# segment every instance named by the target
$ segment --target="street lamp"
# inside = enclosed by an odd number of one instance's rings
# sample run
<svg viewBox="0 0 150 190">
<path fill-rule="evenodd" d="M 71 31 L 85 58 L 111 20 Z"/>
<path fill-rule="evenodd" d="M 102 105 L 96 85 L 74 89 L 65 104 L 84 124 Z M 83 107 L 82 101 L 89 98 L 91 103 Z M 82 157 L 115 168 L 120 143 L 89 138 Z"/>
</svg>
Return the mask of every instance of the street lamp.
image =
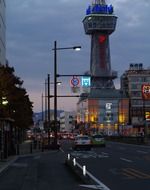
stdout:
<svg viewBox="0 0 150 190">
<path fill-rule="evenodd" d="M 58 147 L 57 146 L 57 50 L 65 50 L 72 49 L 78 51 L 81 49 L 81 46 L 66 47 L 60 48 L 57 47 L 57 41 L 54 41 L 54 48 L 52 49 L 54 52 L 54 146 Z"/>
</svg>

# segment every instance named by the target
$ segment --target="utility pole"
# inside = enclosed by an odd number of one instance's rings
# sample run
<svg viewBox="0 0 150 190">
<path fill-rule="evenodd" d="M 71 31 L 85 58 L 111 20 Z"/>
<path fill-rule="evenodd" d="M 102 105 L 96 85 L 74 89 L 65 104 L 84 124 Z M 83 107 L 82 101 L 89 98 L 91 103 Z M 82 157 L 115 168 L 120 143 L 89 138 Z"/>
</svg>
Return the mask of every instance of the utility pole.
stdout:
<svg viewBox="0 0 150 190">
<path fill-rule="evenodd" d="M 48 83 L 47 87 L 48 97 L 48 145 L 50 145 L 50 76 L 48 73 Z"/>
<path fill-rule="evenodd" d="M 42 98 L 41 96 L 42 100 L 41 99 L 42 106 L 42 123 L 44 119 L 43 108 L 43 92 L 42 94 Z"/>
<path fill-rule="evenodd" d="M 47 79 L 45 79 L 45 124 L 47 124 Z"/>
<path fill-rule="evenodd" d="M 58 146 L 57 145 L 57 43 L 58 42 L 54 41 L 54 138 L 55 136 L 54 141 L 54 145 Z"/>
</svg>

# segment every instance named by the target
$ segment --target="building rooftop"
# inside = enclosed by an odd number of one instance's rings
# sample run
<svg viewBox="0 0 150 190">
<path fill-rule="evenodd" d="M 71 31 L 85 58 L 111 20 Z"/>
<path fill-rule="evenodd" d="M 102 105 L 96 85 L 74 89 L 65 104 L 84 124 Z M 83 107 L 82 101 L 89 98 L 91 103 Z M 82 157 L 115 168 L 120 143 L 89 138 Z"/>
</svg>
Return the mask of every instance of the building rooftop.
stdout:
<svg viewBox="0 0 150 190">
<path fill-rule="evenodd" d="M 89 94 L 85 93 L 82 93 L 78 103 L 79 103 L 85 99 L 88 99 L 86 98 L 91 99 L 117 99 L 126 98 L 125 94 L 123 94 L 121 90 L 117 89 L 93 89 Z"/>
</svg>

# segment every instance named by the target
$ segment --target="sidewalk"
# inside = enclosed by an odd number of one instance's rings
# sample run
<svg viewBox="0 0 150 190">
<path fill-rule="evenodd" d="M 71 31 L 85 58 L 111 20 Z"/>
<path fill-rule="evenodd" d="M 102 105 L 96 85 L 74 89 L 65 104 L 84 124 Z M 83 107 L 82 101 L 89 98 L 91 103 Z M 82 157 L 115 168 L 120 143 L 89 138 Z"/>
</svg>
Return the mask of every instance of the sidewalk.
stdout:
<svg viewBox="0 0 150 190">
<path fill-rule="evenodd" d="M 8 179 L 11 179 L 12 185 L 11 183 L 11 187 L 12 189 L 25 190 L 31 190 L 35 189 L 39 190 L 48 189 L 59 190 L 57 189 L 68 190 L 84 190 L 85 188 L 79 185 L 84 183 L 67 167 L 66 168 L 65 162 L 66 158 L 64 157 L 66 156 L 62 150 L 44 150 L 43 154 L 42 152 L 41 154 L 41 149 L 33 149 L 31 154 L 29 149 L 30 147 L 30 142 L 24 142 L 24 143 L 20 145 L 20 155 L 15 156 L 11 157 L 6 160 L 2 162 L 0 162 L 0 175 L 7 169 L 10 164 L 17 168 L 18 167 L 20 167 L 20 169 L 15 170 L 15 176 L 13 172 L 8 173 L 10 178 L 2 176 L 1 181 L 1 187 L 3 190 L 9 188 L 10 182 Z M 18 176 L 22 170 L 21 166 L 21 162 L 24 166 L 28 165 L 26 163 L 30 164 L 27 170 L 26 171 L 25 177 L 21 175 L 20 174 L 20 178 L 18 177 L 20 180 L 16 181 L 16 176 Z M 23 182 L 20 189 L 19 184 L 21 180 L 22 178 Z M 26 162 L 28 161 L 30 155 L 32 156 L 33 154 L 33 158 L 31 158 L 30 162 Z M 17 162 L 18 157 L 22 157 L 22 156 L 26 156 L 22 159 L 22 158 Z M 21 159 L 24 161 L 22 162 L 21 161 Z"/>
<path fill-rule="evenodd" d="M 9 156 L 7 159 L 1 160 L 0 161 L 0 173 L 1 173 L 5 170 L 6 170 L 8 166 L 16 160 L 17 160 L 18 157 L 21 156 L 25 155 L 41 153 L 43 151 L 40 143 L 39 145 L 37 142 L 36 147 L 31 140 L 27 140 L 25 141 L 21 144 L 19 146 L 18 154 L 13 156 Z M 45 151 L 47 151 L 46 149 Z"/>
</svg>

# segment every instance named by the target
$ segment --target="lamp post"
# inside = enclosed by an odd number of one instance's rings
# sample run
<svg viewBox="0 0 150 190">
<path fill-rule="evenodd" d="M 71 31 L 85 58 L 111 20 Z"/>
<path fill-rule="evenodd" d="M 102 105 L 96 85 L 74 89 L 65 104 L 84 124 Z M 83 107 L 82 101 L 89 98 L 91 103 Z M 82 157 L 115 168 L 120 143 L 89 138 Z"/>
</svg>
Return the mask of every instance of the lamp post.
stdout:
<svg viewBox="0 0 150 190">
<path fill-rule="evenodd" d="M 65 50 L 70 49 L 77 50 L 77 51 L 81 49 L 81 46 L 68 47 L 58 48 L 57 45 L 57 41 L 54 41 L 54 48 L 52 49 L 54 52 L 54 147 L 55 145 L 57 149 L 57 123 L 58 125 L 57 120 L 57 50 Z"/>
<path fill-rule="evenodd" d="M 50 74 L 48 74 L 48 87 L 47 85 L 48 89 L 47 88 L 48 92 L 48 145 L 50 145 L 50 97 L 49 99 L 50 95 Z"/>
<path fill-rule="evenodd" d="M 43 104 L 43 94 L 42 92 L 41 101 L 41 107 L 42 111 L 41 109 L 42 113 L 42 123 L 44 119 L 44 117 Z"/>
<path fill-rule="evenodd" d="M 48 74 L 48 82 L 47 89 L 48 103 L 48 144 L 50 147 L 50 140 L 51 126 L 51 120 L 50 105 L 50 84 L 55 84 L 52 82 L 50 82 L 50 74 Z M 61 84 L 61 82 L 56 82 L 56 86 L 57 85 Z"/>
</svg>

